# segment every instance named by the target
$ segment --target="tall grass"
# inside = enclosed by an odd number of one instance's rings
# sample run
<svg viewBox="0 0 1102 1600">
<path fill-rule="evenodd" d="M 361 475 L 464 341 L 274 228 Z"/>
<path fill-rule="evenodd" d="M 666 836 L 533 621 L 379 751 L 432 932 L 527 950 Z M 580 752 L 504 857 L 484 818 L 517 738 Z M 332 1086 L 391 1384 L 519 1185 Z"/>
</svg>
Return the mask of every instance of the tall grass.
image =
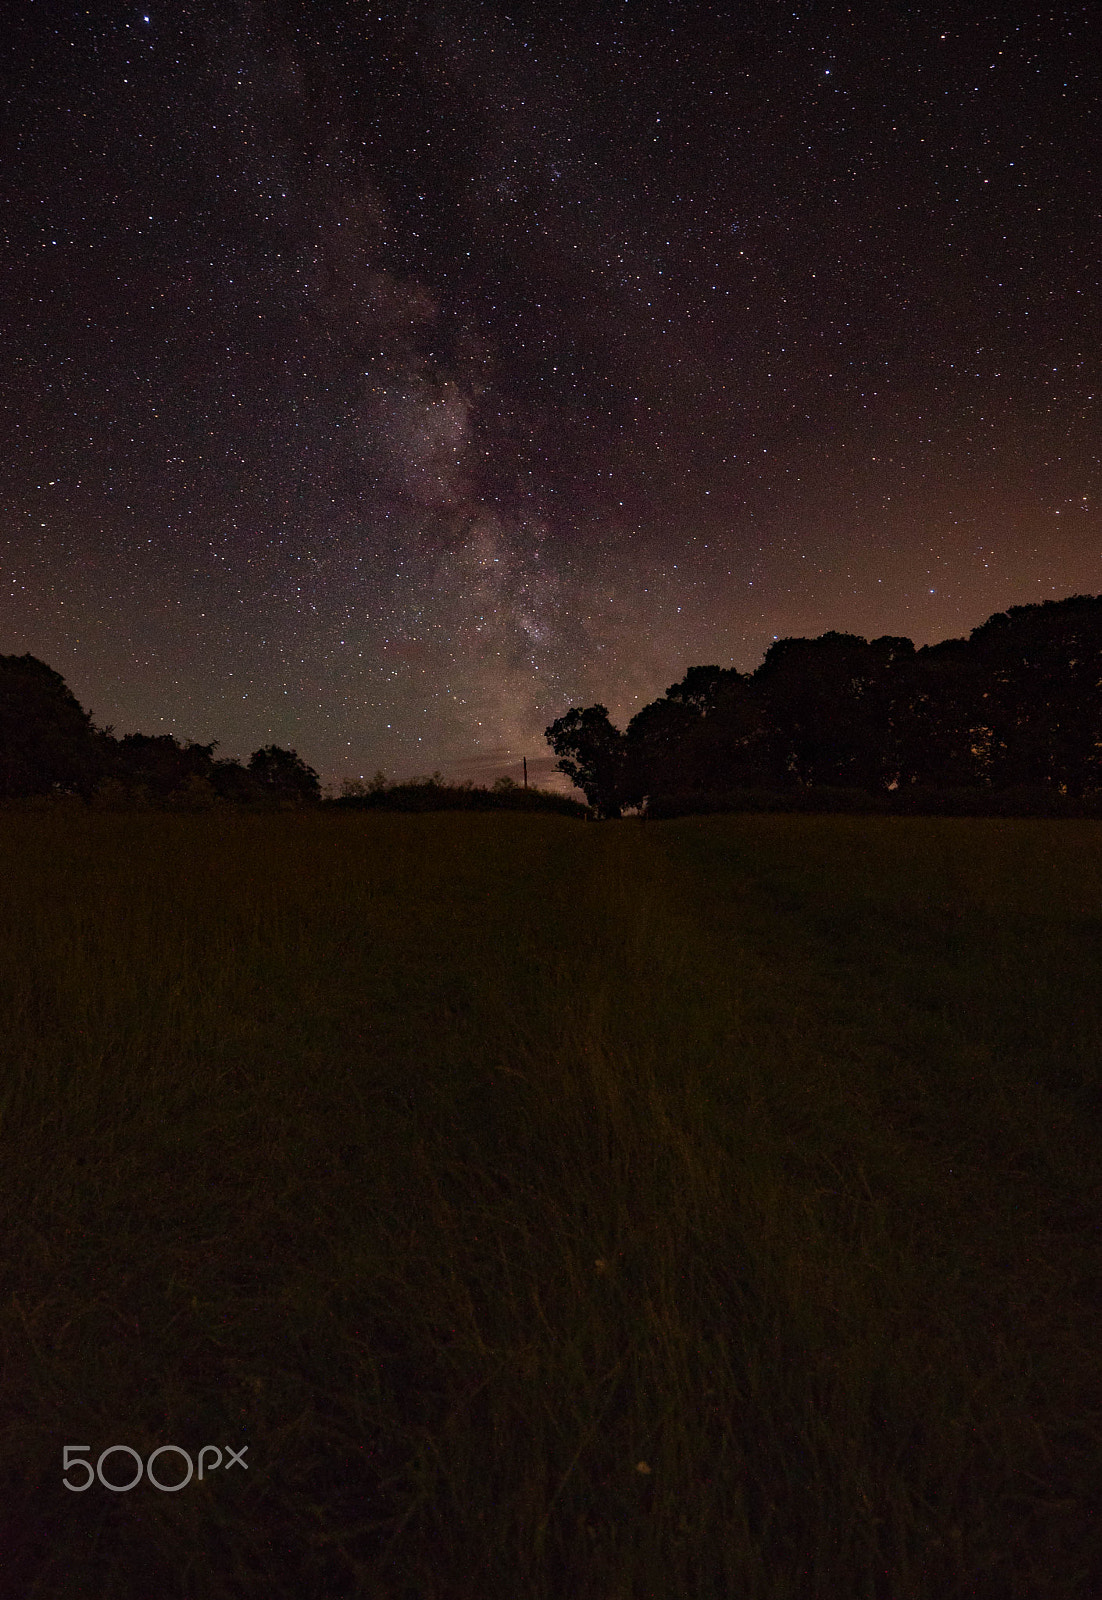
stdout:
<svg viewBox="0 0 1102 1600">
<path fill-rule="evenodd" d="M 872 1597 L 1092 1596 L 1102 1584 L 1096 1490 L 1102 1456 L 1099 1362 L 1102 1050 L 1102 831 L 1096 823 L 754 816 L 588 827 L 556 817 L 333 815 L 0 817 L 0 1196 L 7 1247 L 0 1270 L 0 1489 L 5 1595 L 378 1596 L 380 1600 Z M 248 1446 L 248 1470 L 218 1471 L 176 1493 L 63 1488 L 62 1448 Z"/>
</svg>

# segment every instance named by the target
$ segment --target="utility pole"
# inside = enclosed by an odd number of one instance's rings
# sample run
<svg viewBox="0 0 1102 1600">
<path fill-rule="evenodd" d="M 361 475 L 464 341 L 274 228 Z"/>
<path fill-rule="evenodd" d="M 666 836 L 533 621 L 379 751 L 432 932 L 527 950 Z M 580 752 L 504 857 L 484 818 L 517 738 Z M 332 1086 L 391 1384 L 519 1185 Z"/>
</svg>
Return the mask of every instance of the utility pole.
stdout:
<svg viewBox="0 0 1102 1600">
<path fill-rule="evenodd" d="M 527 771 L 527 761 L 525 756 L 523 759 L 523 771 L 524 777 L 523 786 L 526 791 L 528 786 Z"/>
</svg>

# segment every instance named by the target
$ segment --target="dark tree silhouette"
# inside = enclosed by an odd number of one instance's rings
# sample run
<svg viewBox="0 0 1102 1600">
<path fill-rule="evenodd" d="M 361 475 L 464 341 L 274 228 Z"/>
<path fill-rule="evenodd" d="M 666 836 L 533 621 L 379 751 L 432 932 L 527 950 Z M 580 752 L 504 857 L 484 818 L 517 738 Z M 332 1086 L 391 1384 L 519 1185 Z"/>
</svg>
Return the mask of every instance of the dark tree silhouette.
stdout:
<svg viewBox="0 0 1102 1600">
<path fill-rule="evenodd" d="M 701 722 L 701 714 L 697 708 L 672 697 L 675 691 L 671 688 L 665 697 L 643 708 L 629 723 L 626 733 L 627 762 L 630 789 L 640 801 L 653 793 L 675 791 L 686 786 L 697 787 L 689 780 L 689 771 L 695 765 L 692 758 L 693 740 Z"/>
<path fill-rule="evenodd" d="M 315 770 L 307 765 L 294 750 L 283 749 L 273 744 L 254 751 L 248 763 L 248 774 L 255 780 L 264 796 L 277 801 L 299 805 L 320 801 L 321 795 L 319 776 Z"/>
<path fill-rule="evenodd" d="M 319 775 L 293 751 L 270 745 L 253 753 L 247 769 L 238 760 L 214 759 L 217 743 L 180 742 L 171 735 L 130 734 L 117 739 L 110 728 L 97 729 L 58 673 L 30 654 L 22 656 L 0 656 L 0 799 L 71 793 L 90 800 L 98 794 L 106 803 L 167 805 L 174 808 L 212 805 L 220 801 L 236 804 L 311 803 L 321 799 Z"/>
<path fill-rule="evenodd" d="M 606 706 L 596 705 L 583 709 L 573 708 L 546 729 L 545 736 L 559 759 L 557 767 L 585 793 L 588 802 L 602 818 L 619 818 L 625 805 L 638 802 L 631 789 L 625 736 L 611 724 Z"/>
<path fill-rule="evenodd" d="M 871 643 L 857 636 L 829 632 L 814 640 L 786 639 L 773 643 L 753 678 L 754 690 L 761 695 L 763 722 L 777 742 L 774 762 L 800 787 L 828 786 L 883 790 L 898 776 L 898 756 L 892 714 L 892 695 L 898 667 L 915 655 L 912 641 L 888 635 Z"/>
<path fill-rule="evenodd" d="M 1102 797 L 1102 597 L 1080 596 L 997 613 L 966 639 L 948 640 L 916 651 L 910 640 L 889 635 L 872 641 L 832 631 L 818 638 L 777 640 L 751 677 L 713 666 L 694 667 L 661 698 L 636 713 L 623 736 L 610 724 L 605 707 L 573 709 L 546 731 L 563 769 L 604 815 L 618 815 L 623 806 L 645 801 L 648 810 L 673 815 L 698 805 L 709 810 L 743 802 L 747 792 L 768 791 L 784 806 L 851 805 L 864 794 L 882 808 L 893 790 L 902 809 L 961 804 L 967 809 L 1024 804 L 1051 810 L 1051 796 Z"/>
<path fill-rule="evenodd" d="M 0 656 L 0 795 L 9 798 L 59 793 L 91 794 L 101 773 L 102 750 L 89 714 L 85 712 L 59 673 L 28 653 L 22 656 Z"/>
<path fill-rule="evenodd" d="M 988 787 L 991 780 L 990 754 L 991 732 L 982 674 L 966 639 L 950 639 L 917 651 L 897 679 L 892 713 L 896 736 L 899 788 L 951 789 Z"/>
<path fill-rule="evenodd" d="M 722 669 L 716 666 L 699 666 L 690 668 L 681 682 L 670 687 L 666 692 L 667 700 L 697 713 L 703 717 L 713 714 L 747 681 L 735 669 Z"/>
<path fill-rule="evenodd" d="M 984 687 L 983 723 L 989 732 L 988 757 L 991 785 L 1064 789 L 1076 797 L 1102 786 L 1102 599 L 1080 596 L 1036 606 L 1021 606 L 994 615 L 970 635 L 968 649 Z"/>
<path fill-rule="evenodd" d="M 159 804 L 184 797 L 190 790 L 194 793 L 194 782 L 210 782 L 213 765 L 212 756 L 217 743 L 202 745 L 191 741 L 181 744 L 169 734 L 152 736 L 134 733 L 117 739 L 105 735 L 107 755 L 107 777 L 134 795 Z"/>
<path fill-rule="evenodd" d="M 237 759 L 222 758 L 212 762 L 210 781 L 213 789 L 218 798 L 231 804 L 243 805 L 254 804 L 264 798 L 264 791 L 255 776 Z"/>
<path fill-rule="evenodd" d="M 683 681 L 668 688 L 666 696 L 639 711 L 627 728 L 628 763 L 634 790 L 639 796 L 714 792 L 739 784 L 770 783 L 778 787 L 785 779 L 776 769 L 775 753 L 768 743 L 761 704 L 750 679 L 734 671 L 710 666 L 690 669 Z"/>
</svg>

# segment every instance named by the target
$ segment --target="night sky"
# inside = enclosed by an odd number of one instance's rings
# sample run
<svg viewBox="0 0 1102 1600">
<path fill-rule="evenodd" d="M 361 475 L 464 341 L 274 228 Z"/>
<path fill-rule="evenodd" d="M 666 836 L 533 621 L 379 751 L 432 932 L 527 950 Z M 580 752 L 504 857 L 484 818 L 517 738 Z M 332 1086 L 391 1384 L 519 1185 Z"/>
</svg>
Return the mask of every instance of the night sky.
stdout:
<svg viewBox="0 0 1102 1600">
<path fill-rule="evenodd" d="M 1102 590 L 1099 393 L 1102 8 L 780 4 L 725 6 L 242 3 L 73 6 L 31 0 L 7 10 L 0 230 L 0 653 L 33 653 L 58 670 L 101 726 L 209 741 L 238 756 L 269 742 L 292 746 L 328 780 L 432 772 L 484 781 L 529 762 L 542 779 L 552 762 L 542 729 L 570 705 L 603 702 L 620 725 L 696 663 L 754 669 L 773 638 L 838 630 L 930 641 L 963 634 L 1006 606 Z"/>
</svg>

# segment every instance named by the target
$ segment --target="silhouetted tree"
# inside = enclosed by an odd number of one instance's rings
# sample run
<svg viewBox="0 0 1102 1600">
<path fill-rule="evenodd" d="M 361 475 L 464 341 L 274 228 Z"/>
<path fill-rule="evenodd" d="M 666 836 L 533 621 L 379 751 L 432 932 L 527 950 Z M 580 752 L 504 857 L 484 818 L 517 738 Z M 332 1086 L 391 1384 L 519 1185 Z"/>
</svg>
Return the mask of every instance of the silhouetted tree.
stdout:
<svg viewBox="0 0 1102 1600">
<path fill-rule="evenodd" d="M 983 723 L 989 731 L 989 778 L 994 787 L 1022 786 L 1064 789 L 1076 797 L 1102 786 L 1102 597 L 1079 596 L 1015 608 L 994 615 L 971 633 L 967 649 L 977 675 L 983 679 Z"/>
<path fill-rule="evenodd" d="M 713 794 L 735 787 L 763 787 L 778 791 L 794 783 L 788 747 L 776 724 L 767 695 L 758 679 L 731 672 L 726 673 L 713 702 L 705 705 L 699 725 L 693 730 L 686 753 L 686 769 L 694 789 Z"/>
<path fill-rule="evenodd" d="M 736 669 L 721 669 L 717 665 L 690 667 L 683 680 L 666 690 L 666 698 L 669 702 L 684 707 L 704 717 L 715 714 L 746 681 Z"/>
<path fill-rule="evenodd" d="M 608 721 L 604 708 L 573 709 L 547 730 L 560 764 L 605 815 L 642 800 L 673 815 L 695 798 L 712 810 L 740 790 L 791 790 L 809 799 L 814 790 L 844 789 L 882 796 L 898 787 L 912 798 L 939 791 L 993 792 L 1049 790 L 1079 797 L 1102 792 L 1102 597 L 1078 597 L 998 613 L 965 639 L 948 640 L 916 651 L 909 639 L 889 635 L 871 641 L 838 632 L 775 642 L 752 677 L 713 666 L 694 667 L 660 699 L 642 708 L 621 737 Z"/>
<path fill-rule="evenodd" d="M 626 765 L 630 775 L 628 787 L 640 801 L 652 794 L 675 792 L 694 786 L 688 774 L 690 742 L 701 721 L 700 709 L 674 698 L 672 688 L 664 698 L 649 704 L 633 717 L 626 730 Z"/>
<path fill-rule="evenodd" d="M 625 805 L 638 803 L 639 796 L 631 792 L 627 745 L 624 735 L 611 724 L 606 706 L 596 705 L 584 709 L 572 708 L 545 730 L 545 737 L 559 759 L 557 767 L 585 792 L 588 803 L 604 818 L 618 818 Z"/>
<path fill-rule="evenodd" d="M 210 781 L 218 798 L 230 804 L 247 805 L 264 799 L 265 793 L 256 777 L 237 759 L 223 758 L 212 762 Z"/>
<path fill-rule="evenodd" d="M 320 801 L 321 795 L 319 774 L 301 759 L 294 750 L 283 749 L 273 744 L 255 751 L 250 758 L 247 771 L 259 786 L 264 796 L 278 801 L 296 804 L 308 804 Z"/>
<path fill-rule="evenodd" d="M 209 782 L 212 776 L 215 742 L 203 745 L 191 741 L 181 744 L 171 735 L 146 735 L 135 733 L 116 739 L 106 734 L 107 778 L 125 790 L 158 804 L 196 792 L 192 780 Z"/>
<path fill-rule="evenodd" d="M 949 639 L 917 651 L 897 677 L 892 710 L 900 788 L 941 789 L 988 787 L 991 781 L 991 738 L 986 693 L 979 664 L 965 639 Z"/>
<path fill-rule="evenodd" d="M 898 776 L 898 756 L 892 712 L 893 689 L 899 666 L 915 654 L 912 641 L 889 635 L 871 642 L 854 635 L 829 632 L 816 639 L 786 639 L 773 643 L 753 678 L 754 690 L 762 696 L 763 725 L 778 743 L 775 763 L 799 785 L 884 789 Z"/>
<path fill-rule="evenodd" d="M 8 798 L 70 792 L 88 797 L 100 776 L 102 750 L 89 714 L 85 712 L 59 673 L 28 653 L 22 656 L 0 656 L 0 795 Z"/>
<path fill-rule="evenodd" d="M 628 764 L 633 792 L 641 796 L 717 793 L 734 785 L 777 782 L 764 740 L 762 709 L 750 679 L 735 671 L 710 666 L 690 669 L 681 683 L 670 686 L 665 697 L 643 708 L 632 720 L 627 729 Z"/>
</svg>

